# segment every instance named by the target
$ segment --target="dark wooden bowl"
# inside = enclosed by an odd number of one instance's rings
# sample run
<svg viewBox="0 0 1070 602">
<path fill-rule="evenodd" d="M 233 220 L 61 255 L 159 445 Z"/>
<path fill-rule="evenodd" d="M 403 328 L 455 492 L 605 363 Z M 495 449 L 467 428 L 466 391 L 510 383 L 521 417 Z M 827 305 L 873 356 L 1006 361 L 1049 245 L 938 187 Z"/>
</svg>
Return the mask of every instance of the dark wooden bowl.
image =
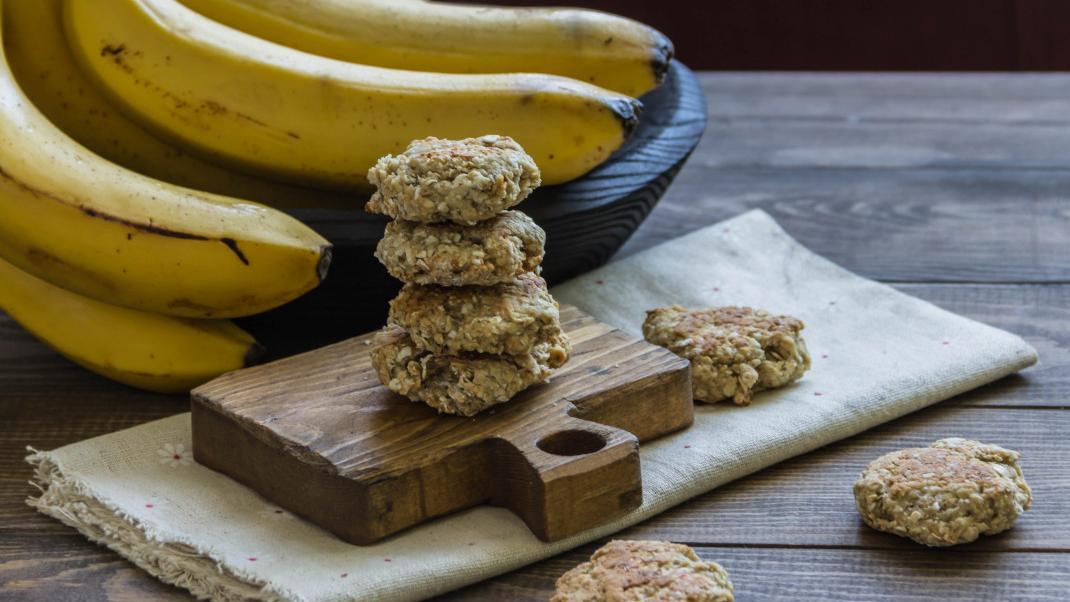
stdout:
<svg viewBox="0 0 1070 602">
<path fill-rule="evenodd" d="M 701 138 L 707 120 L 705 99 L 692 71 L 674 60 L 662 85 L 641 98 L 645 108 L 632 138 L 607 161 L 580 179 L 562 185 L 540 188 L 519 206 L 547 231 L 547 242 L 542 274 L 553 285 L 605 263 L 646 218 Z M 372 255 L 387 219 L 359 211 L 298 209 L 291 212 L 334 243 L 334 256 L 328 277 L 320 287 L 285 307 L 240 321 L 277 355 L 287 354 L 368 331 L 384 324 L 388 302 L 397 292 L 401 283 L 391 278 Z"/>
</svg>

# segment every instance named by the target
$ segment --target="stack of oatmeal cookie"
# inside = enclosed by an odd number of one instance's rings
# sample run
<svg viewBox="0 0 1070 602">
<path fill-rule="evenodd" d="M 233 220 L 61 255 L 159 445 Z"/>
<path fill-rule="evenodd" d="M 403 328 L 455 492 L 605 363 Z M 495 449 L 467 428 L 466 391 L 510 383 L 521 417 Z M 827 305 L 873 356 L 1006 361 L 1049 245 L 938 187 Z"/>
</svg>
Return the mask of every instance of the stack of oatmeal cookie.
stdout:
<svg viewBox="0 0 1070 602">
<path fill-rule="evenodd" d="M 532 384 L 542 381 L 569 359 L 570 345 L 560 326 L 558 306 L 538 273 L 546 235 L 525 213 L 508 210 L 529 195 L 541 182 L 537 166 L 516 142 L 505 136 L 487 136 L 456 141 L 431 138 L 415 141 L 400 155 L 383 157 L 369 172 L 369 180 L 378 188 L 365 210 L 393 217 L 375 254 L 391 275 L 407 283 L 390 305 L 388 325 L 379 335 L 371 359 L 382 383 L 397 393 L 426 403 L 444 413 L 468 416 L 509 399 Z"/>
</svg>

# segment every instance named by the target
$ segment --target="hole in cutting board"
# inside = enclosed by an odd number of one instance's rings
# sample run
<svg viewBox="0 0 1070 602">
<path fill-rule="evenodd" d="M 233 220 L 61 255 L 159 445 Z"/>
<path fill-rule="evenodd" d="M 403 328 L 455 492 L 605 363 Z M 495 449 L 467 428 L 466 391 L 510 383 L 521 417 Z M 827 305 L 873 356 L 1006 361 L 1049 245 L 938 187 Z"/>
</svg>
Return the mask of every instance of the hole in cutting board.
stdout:
<svg viewBox="0 0 1070 602">
<path fill-rule="evenodd" d="M 537 441 L 536 446 L 541 450 L 550 454 L 561 456 L 572 456 L 588 454 L 598 451 L 606 445 L 606 441 L 601 435 L 583 430 L 567 430 L 554 433 Z"/>
</svg>

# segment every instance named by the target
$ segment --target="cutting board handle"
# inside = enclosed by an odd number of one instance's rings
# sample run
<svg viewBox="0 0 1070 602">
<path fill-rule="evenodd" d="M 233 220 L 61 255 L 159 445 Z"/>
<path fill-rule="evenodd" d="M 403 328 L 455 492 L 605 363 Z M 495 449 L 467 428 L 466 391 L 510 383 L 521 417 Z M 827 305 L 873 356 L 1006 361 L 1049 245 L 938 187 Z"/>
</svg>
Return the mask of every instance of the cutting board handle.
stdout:
<svg viewBox="0 0 1070 602">
<path fill-rule="evenodd" d="M 540 539 L 552 541 L 581 530 L 586 526 L 600 524 L 633 510 L 642 502 L 642 489 L 637 438 L 628 431 L 572 417 L 567 417 L 540 427 L 518 428 L 501 433 L 493 440 L 496 481 L 491 503 L 509 508 L 519 516 Z"/>
</svg>

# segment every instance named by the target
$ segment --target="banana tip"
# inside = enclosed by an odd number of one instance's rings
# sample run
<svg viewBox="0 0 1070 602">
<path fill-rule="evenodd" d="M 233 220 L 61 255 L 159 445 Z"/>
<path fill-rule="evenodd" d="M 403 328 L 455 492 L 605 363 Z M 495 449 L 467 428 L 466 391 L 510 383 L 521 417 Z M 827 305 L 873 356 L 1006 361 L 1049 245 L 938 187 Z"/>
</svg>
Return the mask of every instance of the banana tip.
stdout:
<svg viewBox="0 0 1070 602">
<path fill-rule="evenodd" d="M 629 138 L 635 130 L 638 125 L 643 106 L 639 100 L 632 98 L 622 97 L 608 101 L 611 109 L 621 123 L 625 141 Z"/>
<path fill-rule="evenodd" d="M 248 349 L 243 358 L 243 367 L 249 367 L 257 364 L 267 355 L 267 349 L 258 342 L 254 342 Z"/>
<path fill-rule="evenodd" d="M 316 270 L 319 281 L 322 282 L 326 278 L 333 255 L 333 247 L 329 243 L 320 247 L 320 255 Z"/>
<path fill-rule="evenodd" d="M 663 82 L 674 57 L 674 47 L 670 39 L 662 33 L 655 30 L 653 33 L 654 37 L 654 41 L 651 59 L 651 66 L 656 83 L 659 84 Z"/>
</svg>

